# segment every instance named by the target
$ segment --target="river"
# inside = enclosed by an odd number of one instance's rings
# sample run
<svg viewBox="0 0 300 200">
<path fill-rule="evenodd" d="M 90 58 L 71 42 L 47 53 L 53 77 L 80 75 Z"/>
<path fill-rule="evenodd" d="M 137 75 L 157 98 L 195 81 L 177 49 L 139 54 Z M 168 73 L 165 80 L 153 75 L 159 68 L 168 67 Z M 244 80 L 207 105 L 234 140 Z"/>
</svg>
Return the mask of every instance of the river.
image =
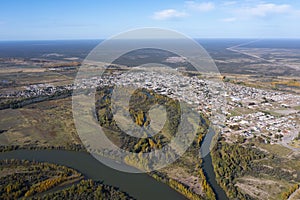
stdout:
<svg viewBox="0 0 300 200">
<path fill-rule="evenodd" d="M 117 187 L 126 192 L 135 198 L 145 200 L 162 199 L 179 200 L 186 199 L 185 197 L 165 184 L 157 181 L 148 175 L 143 173 L 126 173 L 115 170 L 101 163 L 88 153 L 84 152 L 69 151 L 63 150 L 17 150 L 0 153 L 0 159 L 17 159 L 34 160 L 36 161 L 54 163 L 70 167 L 82 173 L 86 178 L 90 179 L 103 181 L 103 183 Z M 208 182 L 216 193 L 217 199 L 224 200 L 228 199 L 225 193 L 215 180 L 215 175 L 210 154 L 207 154 L 203 159 L 203 169 L 207 178 Z M 215 133 L 214 131 L 210 131 L 204 139 L 203 148 L 201 146 L 201 151 L 207 151 Z"/>
<path fill-rule="evenodd" d="M 68 151 L 62 150 L 16 150 L 14 151 L 0 153 L 0 159 L 18 159 L 33 160 L 43 162 L 55 163 L 61 165 L 67 166 L 77 170 L 82 173 L 85 177 L 90 179 L 103 181 L 103 183 L 117 187 L 121 190 L 126 192 L 133 197 L 137 199 L 147 200 L 160 199 L 181 200 L 186 198 L 182 195 L 165 184 L 157 181 L 148 175 L 143 173 L 136 173 L 132 174 L 118 171 L 106 166 L 87 153 L 83 152 Z"/>
<path fill-rule="evenodd" d="M 202 166 L 204 172 L 207 179 L 208 184 L 209 183 L 213 190 L 216 195 L 216 198 L 219 200 L 228 200 L 228 198 L 225 192 L 219 185 L 216 180 L 216 176 L 214 170 L 211 157 L 210 150 L 211 145 L 215 145 L 213 144 L 212 144 L 214 136 L 216 135 L 216 132 L 211 128 L 209 128 L 208 133 L 207 133 L 201 146 L 200 153 L 203 157 L 202 158 L 203 161 Z"/>
</svg>

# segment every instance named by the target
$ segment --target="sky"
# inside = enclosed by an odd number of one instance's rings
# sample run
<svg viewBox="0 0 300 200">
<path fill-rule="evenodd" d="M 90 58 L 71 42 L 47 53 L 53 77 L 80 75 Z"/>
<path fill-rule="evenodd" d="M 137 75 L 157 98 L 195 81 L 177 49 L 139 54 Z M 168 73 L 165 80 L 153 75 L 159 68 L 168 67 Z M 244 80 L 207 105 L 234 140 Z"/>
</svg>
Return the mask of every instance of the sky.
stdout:
<svg viewBox="0 0 300 200">
<path fill-rule="evenodd" d="M 180 32 L 190 37 L 197 38 L 300 38 L 300 1 L 276 0 L 265 1 L 253 0 L 236 1 L 232 0 L 201 1 L 157 0 L 69 0 L 0 0 L 0 40 L 46 40 L 75 39 L 104 39 L 128 30 L 146 27 L 154 27 L 170 29 Z"/>
</svg>

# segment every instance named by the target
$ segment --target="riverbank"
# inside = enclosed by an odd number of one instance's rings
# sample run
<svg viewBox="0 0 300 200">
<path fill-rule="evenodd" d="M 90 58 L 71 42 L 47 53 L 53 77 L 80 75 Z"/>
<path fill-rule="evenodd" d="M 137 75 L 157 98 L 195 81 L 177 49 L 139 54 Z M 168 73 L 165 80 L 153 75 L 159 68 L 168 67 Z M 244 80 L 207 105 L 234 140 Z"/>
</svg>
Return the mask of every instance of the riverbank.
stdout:
<svg viewBox="0 0 300 200">
<path fill-rule="evenodd" d="M 8 152 L 0 153 L 0 159 L 20 159 L 33 160 L 41 162 L 47 162 L 65 166 L 70 167 L 82 173 L 87 179 L 91 179 L 97 181 L 103 181 L 103 183 L 108 185 L 112 185 L 119 188 L 120 190 L 125 191 L 132 196 L 137 199 L 143 199 L 147 200 L 158 199 L 170 199 L 179 200 L 186 199 L 185 197 L 165 184 L 157 181 L 148 175 L 146 174 L 131 174 L 118 171 L 104 165 L 98 161 L 89 154 L 84 152 L 78 152 L 59 150 L 17 150 Z"/>
</svg>

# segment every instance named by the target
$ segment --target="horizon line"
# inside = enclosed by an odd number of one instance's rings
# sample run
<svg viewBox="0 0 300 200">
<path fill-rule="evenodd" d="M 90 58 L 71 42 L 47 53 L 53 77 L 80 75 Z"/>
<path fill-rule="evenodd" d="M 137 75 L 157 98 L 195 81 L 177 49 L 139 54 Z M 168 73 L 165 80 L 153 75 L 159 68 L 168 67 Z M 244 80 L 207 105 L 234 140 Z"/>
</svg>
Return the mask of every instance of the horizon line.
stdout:
<svg viewBox="0 0 300 200">
<path fill-rule="evenodd" d="M 228 39 L 226 40 L 234 39 L 232 40 L 245 39 L 245 40 L 249 39 L 254 40 L 252 39 L 263 40 L 300 40 L 300 37 L 291 38 L 283 37 L 268 37 L 264 38 L 252 37 L 214 37 L 191 37 L 191 39 L 197 40 L 201 40 L 205 39 L 210 40 L 216 39 L 217 40 L 223 39 L 222 40 Z M 1 40 L 0 38 L 0 42 L 14 42 L 39 41 L 98 41 L 96 40 L 101 41 L 109 39 L 107 38 L 97 38 L 99 39 L 93 38 L 90 39 L 86 38 L 81 38 L 83 39 L 78 38 L 76 39 L 9 39 Z M 151 39 L 150 37 L 149 39 Z"/>
</svg>

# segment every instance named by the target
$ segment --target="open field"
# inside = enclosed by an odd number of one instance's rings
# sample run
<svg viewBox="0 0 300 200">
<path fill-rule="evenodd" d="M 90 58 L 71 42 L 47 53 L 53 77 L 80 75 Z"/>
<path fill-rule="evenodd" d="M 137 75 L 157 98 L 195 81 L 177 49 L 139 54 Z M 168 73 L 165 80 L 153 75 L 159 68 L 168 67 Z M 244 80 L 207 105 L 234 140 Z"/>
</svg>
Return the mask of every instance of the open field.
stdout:
<svg viewBox="0 0 300 200">
<path fill-rule="evenodd" d="M 244 192 L 257 199 L 263 199 L 276 200 L 281 199 L 281 192 L 289 189 L 293 184 L 286 182 L 288 181 L 280 180 L 272 180 L 272 177 L 267 178 L 267 177 L 263 178 L 259 178 L 248 176 L 244 176 L 246 177 L 239 178 L 237 181 L 236 186 L 241 189 L 242 192 Z"/>
<path fill-rule="evenodd" d="M 24 146 L 22 145 L 37 146 L 64 146 L 74 144 L 79 144 L 80 142 L 76 132 L 73 120 L 71 105 L 71 98 L 62 99 L 42 102 L 26 106 L 19 109 L 12 109 L 0 110 L 0 126 L 3 132 L 0 136 L 1 145 L 17 145 Z"/>
<path fill-rule="evenodd" d="M 271 76 L 239 74 L 230 73 L 232 74 L 224 73 L 223 74 L 227 79 L 224 81 L 228 81 L 233 83 L 247 86 L 252 87 L 264 89 L 270 89 L 274 90 L 283 91 L 294 93 L 300 93 L 300 80 L 299 76 Z"/>
</svg>

